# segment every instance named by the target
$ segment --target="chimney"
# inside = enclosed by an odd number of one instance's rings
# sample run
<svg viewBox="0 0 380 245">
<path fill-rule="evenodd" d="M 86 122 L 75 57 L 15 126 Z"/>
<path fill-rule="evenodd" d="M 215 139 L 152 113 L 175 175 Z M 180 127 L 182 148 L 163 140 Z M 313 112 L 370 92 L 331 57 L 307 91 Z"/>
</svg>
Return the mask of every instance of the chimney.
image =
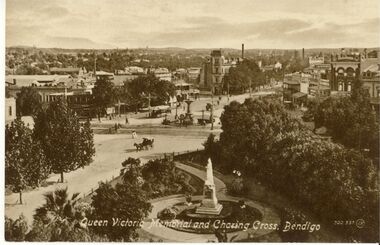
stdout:
<svg viewBox="0 0 380 245">
<path fill-rule="evenodd" d="M 242 58 L 243 60 L 244 58 L 244 42 L 242 45 L 242 51 L 241 49 L 242 55 L 241 54 Z"/>
<path fill-rule="evenodd" d="M 302 60 L 306 59 L 305 58 L 305 49 L 303 47 L 302 52 Z"/>
</svg>

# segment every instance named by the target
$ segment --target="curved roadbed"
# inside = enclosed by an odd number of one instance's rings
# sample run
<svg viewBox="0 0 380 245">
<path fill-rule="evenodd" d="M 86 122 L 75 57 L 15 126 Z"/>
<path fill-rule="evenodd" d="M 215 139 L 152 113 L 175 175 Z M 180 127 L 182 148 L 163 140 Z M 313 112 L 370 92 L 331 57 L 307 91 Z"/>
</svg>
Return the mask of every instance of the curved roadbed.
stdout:
<svg viewBox="0 0 380 245">
<path fill-rule="evenodd" d="M 167 227 L 162 226 L 152 225 L 152 219 L 157 225 L 157 213 L 163 209 L 171 206 L 177 203 L 185 201 L 185 195 L 175 195 L 162 198 L 154 199 L 151 202 L 153 206 L 152 211 L 144 223 L 141 230 L 161 239 L 165 242 L 201 242 L 216 241 L 216 238 L 214 234 L 198 234 L 178 231 Z M 280 224 L 280 219 L 276 212 L 272 208 L 266 207 L 259 203 L 245 198 L 238 198 L 227 195 L 226 190 L 226 186 L 223 181 L 214 176 L 214 180 L 218 199 L 221 200 L 235 201 L 244 200 L 246 204 L 257 209 L 262 213 L 263 217 L 261 221 L 262 224 Z M 251 228 L 246 231 L 239 231 L 231 233 L 228 233 L 228 237 L 237 234 L 236 241 L 248 238 L 249 234 L 252 237 L 259 237 L 273 232 L 275 230 L 261 229 L 253 229 L 251 224 Z M 193 175 L 203 180 L 206 176 L 206 172 L 190 166 L 177 162 L 176 163 L 176 167 Z M 203 196 L 195 196 L 192 200 L 200 200 Z"/>
</svg>

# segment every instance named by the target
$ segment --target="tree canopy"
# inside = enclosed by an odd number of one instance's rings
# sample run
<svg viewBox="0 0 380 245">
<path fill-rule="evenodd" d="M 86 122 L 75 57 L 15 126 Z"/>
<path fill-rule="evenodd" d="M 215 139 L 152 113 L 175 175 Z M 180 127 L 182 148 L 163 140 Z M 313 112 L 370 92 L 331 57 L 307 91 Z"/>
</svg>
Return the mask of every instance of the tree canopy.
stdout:
<svg viewBox="0 0 380 245">
<path fill-rule="evenodd" d="M 140 221 L 144 219 L 152 209 L 152 207 L 145 194 L 141 190 L 139 185 L 131 185 L 117 184 L 114 188 L 109 184 L 102 183 L 96 191 L 92 199 L 92 205 L 94 209 L 91 219 L 107 220 L 112 224 L 112 218 L 122 220 L 129 220 L 137 223 L 135 224 L 137 225 L 125 227 L 118 225 L 114 226 L 110 225 L 103 227 L 93 227 L 96 233 L 105 235 L 112 241 L 133 241 L 137 236 L 136 230 L 140 227 Z"/>
<path fill-rule="evenodd" d="M 151 98 L 151 106 L 161 105 L 166 103 L 169 99 L 169 96 L 174 96 L 175 92 L 175 87 L 172 83 L 158 78 L 153 74 L 149 74 L 145 76 L 140 76 L 130 82 L 126 83 L 126 89 L 128 93 L 127 95 L 130 100 L 140 107 L 148 105 L 148 99 L 149 93 Z"/>
<path fill-rule="evenodd" d="M 41 107 L 40 97 L 37 91 L 32 87 L 22 87 L 20 92 L 18 93 L 16 101 L 17 113 L 22 116 L 27 116 L 34 115 Z"/>
<path fill-rule="evenodd" d="M 42 110 L 36 115 L 35 120 L 34 138 L 41 143 L 41 145 L 49 165 L 54 173 L 61 173 L 61 180 L 63 183 L 63 173 L 78 169 L 91 163 L 95 150 L 93 140 L 93 134 L 88 121 L 84 123 L 80 123 L 78 119 L 72 111 L 68 107 L 66 102 L 60 99 L 59 101 L 51 102 L 46 110 Z"/>
<path fill-rule="evenodd" d="M 20 203 L 22 203 L 22 192 L 27 186 L 32 187 L 37 187 L 43 179 L 44 181 L 50 172 L 50 167 L 46 163 L 45 156 L 41 148 L 39 143 L 32 138 L 32 130 L 25 126 L 23 122 L 19 119 L 15 119 L 9 126 L 7 124 L 5 131 L 5 185 L 11 185 L 14 192 L 20 192 Z"/>
<path fill-rule="evenodd" d="M 113 104 L 115 101 L 116 96 L 115 91 L 114 84 L 109 80 L 105 79 L 101 78 L 103 79 L 97 79 L 97 80 L 93 89 L 92 88 L 93 98 L 93 103 L 98 109 L 100 114 L 101 110 L 104 114 L 105 109 Z"/>
<path fill-rule="evenodd" d="M 379 154 L 379 120 L 378 116 L 371 106 L 368 91 L 359 86 L 354 88 L 350 97 L 336 98 L 329 98 L 318 104 L 312 110 L 314 114 L 315 127 L 318 128 L 323 126 L 327 128 L 328 132 L 332 137 L 336 141 L 343 144 L 348 147 L 357 149 L 363 151 L 369 151 L 370 156 L 373 158 L 378 158 Z"/>
<path fill-rule="evenodd" d="M 319 137 L 306 128 L 295 119 L 288 115 L 281 104 L 258 100 L 247 99 L 243 104 L 234 102 L 226 106 L 221 118 L 223 132 L 221 133 L 219 142 L 210 137 L 205 145 L 208 152 L 217 166 L 223 171 L 229 172 L 233 169 L 238 169 L 247 175 L 253 176 L 267 185 L 285 194 L 292 200 L 308 207 L 326 222 L 342 219 L 346 217 L 360 217 L 366 220 L 366 228 L 359 230 L 341 230 L 357 239 L 363 241 L 375 241 L 377 235 L 378 220 L 374 215 L 378 213 L 378 178 L 376 170 L 371 160 L 359 151 L 352 149 L 348 149 L 341 145 Z"/>
<path fill-rule="evenodd" d="M 246 59 L 239 63 L 238 63 L 236 67 L 231 67 L 228 74 L 223 77 L 223 90 L 227 90 L 229 85 L 230 93 L 235 94 L 243 93 L 251 86 L 253 90 L 256 87 L 265 83 L 265 77 L 263 73 L 258 66 L 254 61 L 249 59 Z"/>
</svg>

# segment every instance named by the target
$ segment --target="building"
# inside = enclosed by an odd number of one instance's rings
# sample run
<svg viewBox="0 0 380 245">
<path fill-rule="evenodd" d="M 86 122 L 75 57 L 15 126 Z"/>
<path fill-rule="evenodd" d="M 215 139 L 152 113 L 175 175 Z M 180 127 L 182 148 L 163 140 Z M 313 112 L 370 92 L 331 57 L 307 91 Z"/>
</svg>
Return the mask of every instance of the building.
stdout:
<svg viewBox="0 0 380 245">
<path fill-rule="evenodd" d="M 331 69 L 331 65 L 329 64 L 320 63 L 325 60 L 324 59 L 323 57 L 309 57 L 309 63 L 311 59 L 312 60 L 309 66 L 303 70 L 303 72 L 310 75 L 308 96 L 313 97 L 326 97 L 330 95 L 331 93 L 330 85 Z"/>
<path fill-rule="evenodd" d="M 211 91 L 216 94 L 221 94 L 223 89 L 223 85 L 222 81 L 224 76 L 228 74 L 229 68 L 235 65 L 231 62 L 235 60 L 227 60 L 222 54 L 222 50 L 213 50 L 209 59 L 203 64 L 201 69 L 200 74 L 199 88 L 202 90 L 206 90 Z"/>
<path fill-rule="evenodd" d="M 380 60 L 379 51 L 373 51 L 367 54 L 366 50 L 362 56 L 360 68 L 360 80 L 362 83 L 363 88 L 367 89 L 371 99 L 371 103 L 376 111 L 379 111 L 380 103 Z"/>
<path fill-rule="evenodd" d="M 262 66 L 262 62 L 260 61 L 258 64 L 258 65 L 262 72 L 278 71 L 282 69 L 282 64 L 279 62 L 278 61 L 274 64 L 266 65 L 267 66 Z"/>
<path fill-rule="evenodd" d="M 332 56 L 331 69 L 331 90 L 337 93 L 347 93 L 351 91 L 355 84 L 353 83 L 360 81 L 363 83 L 363 87 L 368 89 L 369 94 L 373 101 L 378 100 L 379 96 L 380 88 L 380 79 L 379 75 L 380 67 L 380 61 L 379 50 L 374 50 L 368 53 L 365 48 L 364 53 L 355 53 L 347 54 L 343 48 L 340 55 Z"/>
<path fill-rule="evenodd" d="M 69 107 L 76 113 L 79 118 L 91 118 L 96 117 L 96 112 L 92 106 L 91 105 L 92 95 L 92 91 L 74 90 L 69 91 L 71 92 L 61 92 L 53 93 L 49 95 L 49 101 L 66 100 Z"/>
<path fill-rule="evenodd" d="M 277 70 L 281 70 L 282 68 L 282 64 L 281 63 L 277 61 L 274 66 L 274 69 Z"/>
<path fill-rule="evenodd" d="M 373 101 L 377 100 L 377 102 L 380 98 L 380 61 L 379 52 L 377 51 L 373 51 L 369 53 L 365 52 L 363 56 L 362 57 L 360 65 L 360 79 L 363 83 L 363 87 L 367 89 L 369 93 L 369 94 Z"/>
<path fill-rule="evenodd" d="M 176 94 L 177 98 L 179 96 L 183 98 L 184 99 L 198 99 L 199 97 L 200 92 L 198 89 L 194 88 L 194 85 L 180 80 L 181 81 L 178 81 L 174 84 L 176 88 Z"/>
<path fill-rule="evenodd" d="M 314 67 L 316 65 L 320 64 L 324 64 L 324 58 L 322 55 L 321 57 L 317 56 L 312 56 L 308 57 L 308 63 L 310 67 Z"/>
<path fill-rule="evenodd" d="M 189 81 L 189 82 L 193 82 L 194 83 L 198 80 L 201 70 L 201 68 L 199 67 L 191 67 L 187 69 L 187 73 Z"/>
<path fill-rule="evenodd" d="M 63 68 L 54 67 L 50 68 L 50 74 L 55 75 L 71 75 L 82 76 L 87 73 L 86 69 L 84 68 L 76 68 L 72 67 L 64 68 Z"/>
<path fill-rule="evenodd" d="M 318 73 L 317 74 L 313 74 L 312 77 L 309 82 L 309 87 L 308 96 L 311 97 L 325 98 L 329 96 L 330 96 L 331 92 L 330 87 L 330 82 L 328 79 L 324 79 L 320 76 L 322 75 Z"/>
<path fill-rule="evenodd" d="M 149 72 L 154 74 L 155 76 L 161 80 L 163 80 L 171 82 L 172 80 L 172 75 L 167 68 L 152 68 L 148 70 L 150 71 Z"/>
<path fill-rule="evenodd" d="M 303 73 L 295 72 L 297 73 L 287 74 L 285 75 L 283 85 L 283 99 L 284 103 L 288 103 L 301 105 L 302 104 L 306 102 L 309 91 L 310 81 L 312 77 L 312 75 Z"/>
<path fill-rule="evenodd" d="M 13 85 L 21 87 L 36 86 L 34 87 L 51 86 L 65 85 L 74 82 L 75 79 L 69 75 L 7 75 L 5 79 L 6 80 L 6 84 L 11 85 Z"/>
<path fill-rule="evenodd" d="M 125 67 L 124 71 L 125 73 L 123 74 L 139 75 L 145 74 L 147 73 L 146 69 L 142 68 L 143 67 L 133 66 L 127 66 L 129 67 Z"/>
<path fill-rule="evenodd" d="M 112 73 L 107 72 L 103 71 L 96 71 L 96 81 L 99 80 L 106 80 L 110 81 L 114 80 L 114 74 Z"/>
<path fill-rule="evenodd" d="M 360 55 L 348 55 L 342 49 L 340 56 L 337 55 L 331 59 L 331 90 L 335 93 L 346 93 L 351 91 L 354 83 L 358 81 L 360 74 Z"/>
<path fill-rule="evenodd" d="M 173 79 L 176 80 L 186 80 L 187 82 L 188 78 L 187 70 L 183 68 L 180 68 L 176 69 L 173 73 Z"/>
</svg>

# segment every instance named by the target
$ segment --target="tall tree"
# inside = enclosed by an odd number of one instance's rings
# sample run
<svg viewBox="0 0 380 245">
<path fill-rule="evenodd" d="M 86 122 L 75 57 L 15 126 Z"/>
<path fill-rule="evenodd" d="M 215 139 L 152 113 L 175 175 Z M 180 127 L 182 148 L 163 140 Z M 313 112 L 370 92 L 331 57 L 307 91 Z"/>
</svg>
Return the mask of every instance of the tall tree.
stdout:
<svg viewBox="0 0 380 245">
<path fill-rule="evenodd" d="M 5 135 L 5 183 L 11 185 L 14 191 L 20 193 L 20 202 L 22 205 L 22 192 L 27 186 L 32 187 L 38 187 L 41 181 L 47 178 L 50 171 L 49 167 L 46 162 L 45 156 L 42 151 L 40 144 L 32 139 L 32 130 L 25 126 L 23 122 L 19 119 L 14 120 L 10 126 L 6 126 Z"/>
<path fill-rule="evenodd" d="M 68 107 L 66 102 L 62 100 L 50 103 L 50 104 L 46 111 L 41 110 L 35 118 L 34 138 L 40 141 L 48 162 L 53 172 L 61 174 L 61 183 L 64 179 L 63 174 L 66 172 L 72 171 L 90 164 L 95 151 L 93 140 L 93 133 L 88 122 L 81 124 L 76 116 Z"/>
<path fill-rule="evenodd" d="M 97 107 L 98 111 L 98 117 L 100 118 L 101 115 L 105 113 L 106 108 L 110 106 L 114 103 L 115 99 L 115 93 L 114 84 L 109 80 L 105 78 L 99 78 L 101 79 L 97 79 L 97 80 L 93 89 L 92 88 L 93 96 L 93 104 Z"/>
<path fill-rule="evenodd" d="M 40 97 L 36 90 L 32 87 L 22 87 L 20 92 L 17 95 L 16 103 L 17 109 L 17 113 L 22 116 L 27 116 L 35 114 L 41 107 Z"/>
</svg>

